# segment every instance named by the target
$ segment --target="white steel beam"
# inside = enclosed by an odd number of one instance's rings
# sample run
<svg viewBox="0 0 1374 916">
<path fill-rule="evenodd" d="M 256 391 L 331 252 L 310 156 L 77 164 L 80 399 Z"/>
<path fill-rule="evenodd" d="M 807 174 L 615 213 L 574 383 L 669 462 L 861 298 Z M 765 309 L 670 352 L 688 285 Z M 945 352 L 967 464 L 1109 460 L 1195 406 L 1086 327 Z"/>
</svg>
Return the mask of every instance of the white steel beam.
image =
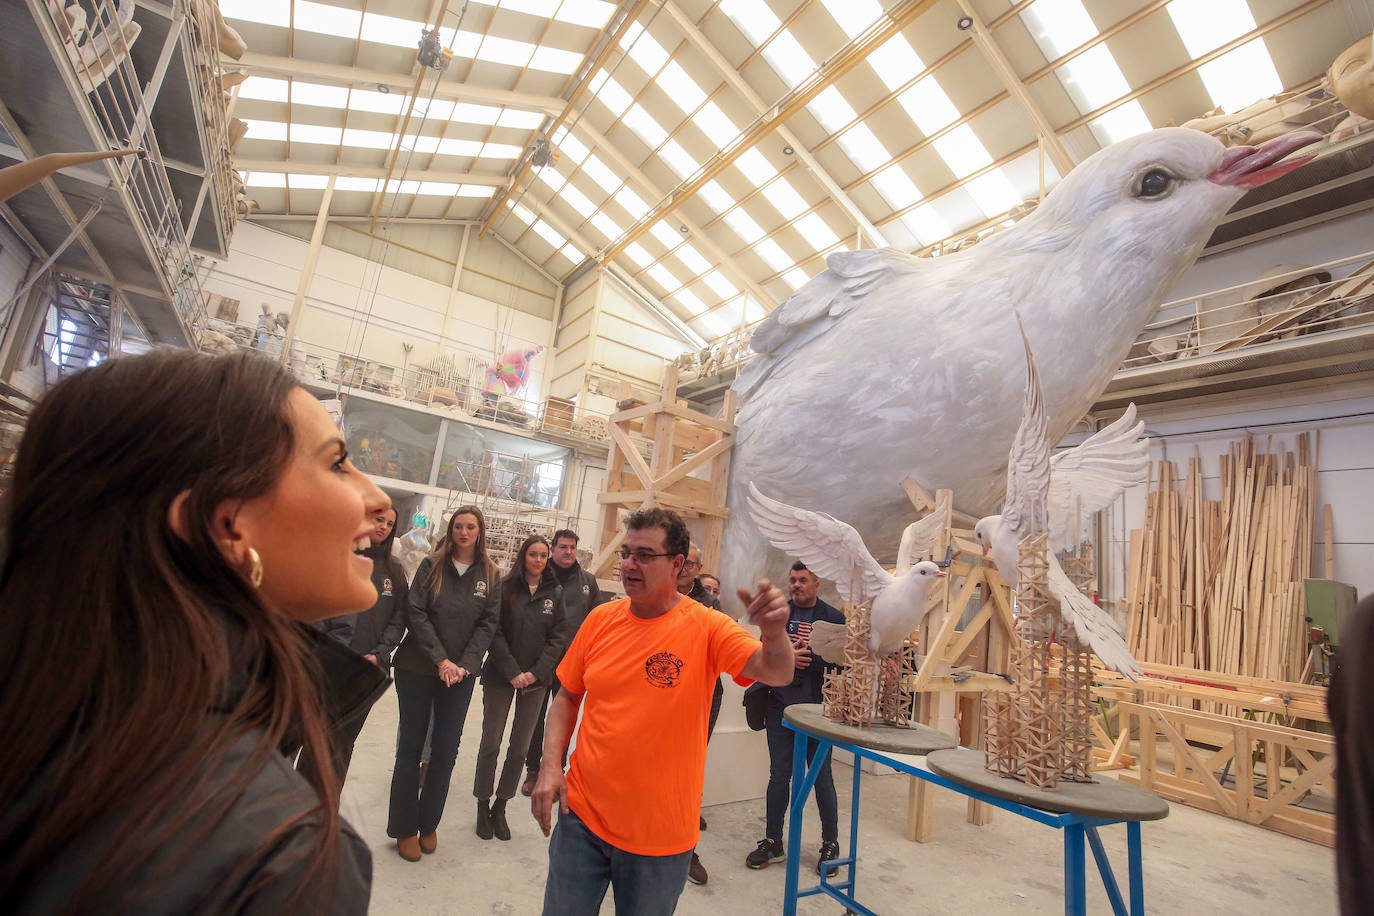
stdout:
<svg viewBox="0 0 1374 916">
<path fill-rule="evenodd" d="M 235 157 L 233 163 L 234 169 L 245 172 L 288 173 L 381 179 L 387 177 L 387 169 L 383 167 L 309 162 L 301 160 L 283 160 L 251 159 Z M 459 172 L 416 169 L 405 172 L 404 180 L 428 181 L 463 184 L 476 184 L 502 188 L 510 178 L 506 175 L 489 173 Z"/>
</svg>

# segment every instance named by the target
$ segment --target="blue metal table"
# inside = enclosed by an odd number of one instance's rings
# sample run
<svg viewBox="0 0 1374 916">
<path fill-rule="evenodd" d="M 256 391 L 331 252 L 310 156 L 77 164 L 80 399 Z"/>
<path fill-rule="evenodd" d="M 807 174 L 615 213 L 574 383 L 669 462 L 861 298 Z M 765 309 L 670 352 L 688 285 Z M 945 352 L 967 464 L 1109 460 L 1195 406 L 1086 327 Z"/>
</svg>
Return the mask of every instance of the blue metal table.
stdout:
<svg viewBox="0 0 1374 916">
<path fill-rule="evenodd" d="M 795 916 L 799 897 L 828 895 L 856 914 L 878 916 L 855 899 L 862 759 L 867 759 L 1063 832 L 1065 916 L 1086 916 L 1086 844 L 1091 850 L 1115 916 L 1144 916 L 1140 821 L 1167 817 L 1169 805 L 1153 793 L 1109 779 L 1087 784 L 1061 783 L 1059 791 L 1036 790 L 1018 781 L 986 772 L 983 752 L 954 747 L 954 739 L 929 727 L 856 729 L 825 719 L 816 704 L 798 704 L 785 709 L 784 724 L 795 731 L 793 770 L 789 808 L 787 849 L 799 850 L 805 802 L 811 792 L 825 754 L 837 748 L 854 754 L 848 851 L 823 869 L 818 885 L 799 889 L 800 861 L 795 854 L 787 857 L 783 916 Z M 1129 906 L 1123 897 L 1097 829 L 1121 822 L 1127 826 Z M 927 769 L 892 754 L 927 756 Z M 805 763 L 807 740 L 820 742 L 809 766 Z M 840 881 L 839 871 L 848 868 L 848 876 Z"/>
</svg>

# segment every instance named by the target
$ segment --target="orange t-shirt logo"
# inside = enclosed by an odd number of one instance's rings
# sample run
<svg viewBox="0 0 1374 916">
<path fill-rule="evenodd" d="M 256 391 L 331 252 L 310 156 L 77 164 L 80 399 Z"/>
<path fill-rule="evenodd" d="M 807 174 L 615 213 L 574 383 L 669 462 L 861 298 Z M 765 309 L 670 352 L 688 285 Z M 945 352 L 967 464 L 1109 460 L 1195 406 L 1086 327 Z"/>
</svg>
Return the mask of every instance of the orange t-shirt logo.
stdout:
<svg viewBox="0 0 1374 916">
<path fill-rule="evenodd" d="M 671 688 L 677 686 L 684 661 L 670 652 L 658 652 L 650 657 L 645 661 L 645 669 L 646 677 L 650 683 L 657 687 L 664 688 Z"/>
</svg>

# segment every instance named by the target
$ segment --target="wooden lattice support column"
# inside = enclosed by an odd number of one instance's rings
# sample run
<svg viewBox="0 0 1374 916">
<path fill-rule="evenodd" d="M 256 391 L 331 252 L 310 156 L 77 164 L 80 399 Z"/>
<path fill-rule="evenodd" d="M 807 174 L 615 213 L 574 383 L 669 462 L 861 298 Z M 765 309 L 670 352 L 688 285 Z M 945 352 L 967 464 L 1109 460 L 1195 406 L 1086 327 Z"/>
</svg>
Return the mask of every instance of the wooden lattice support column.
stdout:
<svg viewBox="0 0 1374 916">
<path fill-rule="evenodd" d="M 1093 677 L 1091 649 L 1072 637 L 1061 639 L 1064 651 L 1061 672 L 1061 686 L 1063 702 L 1063 748 L 1061 758 L 1061 778 L 1075 782 L 1090 782 L 1092 778 L 1090 772 L 1093 754 L 1092 719 L 1094 714 L 1092 689 Z"/>
<path fill-rule="evenodd" d="M 843 671 L 828 673 L 823 680 L 822 713 L 830 719 L 854 726 L 863 727 L 869 726 L 878 711 L 880 680 L 879 664 L 868 657 L 869 631 L 869 607 L 865 605 L 856 606 L 846 604 L 843 610 L 846 618 L 846 636 Z"/>
<path fill-rule="evenodd" d="M 1062 566 L 1066 574 L 1078 590 L 1087 597 L 1092 598 L 1096 589 L 1096 576 L 1094 547 L 1092 541 L 1084 540 L 1075 549 L 1064 556 Z"/>
<path fill-rule="evenodd" d="M 1062 713 L 1050 680 L 1049 645 L 1057 618 L 1058 607 L 1048 588 L 1048 533 L 1044 531 L 1023 537 L 1019 545 L 1016 595 L 1018 627 L 1029 644 L 1028 661 L 1029 669 L 1022 700 L 1022 724 L 1025 751 L 1023 780 L 1030 786 L 1051 789 L 1058 785 L 1063 730 Z"/>
</svg>

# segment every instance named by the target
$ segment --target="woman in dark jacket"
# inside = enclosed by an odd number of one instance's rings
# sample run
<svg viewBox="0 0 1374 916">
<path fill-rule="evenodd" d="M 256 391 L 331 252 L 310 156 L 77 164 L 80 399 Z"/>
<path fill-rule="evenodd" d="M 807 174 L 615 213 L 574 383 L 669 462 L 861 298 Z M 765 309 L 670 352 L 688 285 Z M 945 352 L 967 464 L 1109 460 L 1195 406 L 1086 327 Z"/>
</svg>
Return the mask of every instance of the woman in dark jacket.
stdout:
<svg viewBox="0 0 1374 916">
<path fill-rule="evenodd" d="M 437 828 L 442 816 L 476 674 L 497 626 L 499 591 L 495 568 L 485 553 L 485 518 L 476 506 L 461 506 L 455 511 L 434 554 L 422 561 L 412 582 L 407 603 L 408 633 L 393 658 L 399 713 L 397 756 L 393 773 L 387 834 L 397 840 L 398 854 L 412 862 L 437 849 Z M 432 717 L 431 753 L 422 787 L 420 783 L 420 758 Z"/>
<path fill-rule="evenodd" d="M 359 553 L 372 562 L 371 581 L 379 596 L 372 608 L 357 614 L 328 619 L 315 624 L 316 628 L 359 654 L 384 674 L 389 670 L 392 654 L 405 633 L 405 609 L 408 593 L 404 570 L 392 554 L 397 516 L 395 509 L 388 509 L 374 517 L 369 536 L 369 546 Z M 372 703 L 347 705 L 346 717 L 330 721 L 331 744 L 335 755 L 335 768 L 340 780 L 345 779 L 355 745 L 372 707 Z M 297 768 L 310 779 L 314 778 L 313 763 L 309 754 L 303 752 Z M 375 678 L 375 671 L 363 671 L 359 682 L 369 682 Z"/>
<path fill-rule="evenodd" d="M 109 360 L 59 382 L 33 412 L 18 452 L 7 520 L 8 550 L 0 575 L 0 843 L 0 897 L 9 913 L 366 913 L 372 867 L 367 847 L 337 814 L 339 782 L 330 760 L 309 622 L 370 606 L 376 599 L 368 563 L 353 552 L 388 499 L 348 462 L 344 441 L 324 407 L 275 362 L 245 353 L 213 358 L 182 350 Z M 304 745 L 326 762 L 315 786 L 293 771 L 280 748 Z M 101 537 L 72 537 L 71 519 L 95 526 Z M 345 652 L 342 661 L 367 670 L 365 661 Z"/>
<path fill-rule="evenodd" d="M 550 548 L 547 540 L 535 534 L 524 541 L 511 570 L 501 582 L 500 623 L 482 671 L 484 719 L 474 781 L 474 794 L 478 800 L 476 834 L 483 839 L 509 840 L 511 836 L 505 814 L 506 803 L 517 793 L 526 752 L 555 668 L 568 642 L 561 589 L 549 566 Z M 491 800 L 497 760 L 513 699 L 515 703 L 514 720 L 494 804 Z"/>
</svg>

